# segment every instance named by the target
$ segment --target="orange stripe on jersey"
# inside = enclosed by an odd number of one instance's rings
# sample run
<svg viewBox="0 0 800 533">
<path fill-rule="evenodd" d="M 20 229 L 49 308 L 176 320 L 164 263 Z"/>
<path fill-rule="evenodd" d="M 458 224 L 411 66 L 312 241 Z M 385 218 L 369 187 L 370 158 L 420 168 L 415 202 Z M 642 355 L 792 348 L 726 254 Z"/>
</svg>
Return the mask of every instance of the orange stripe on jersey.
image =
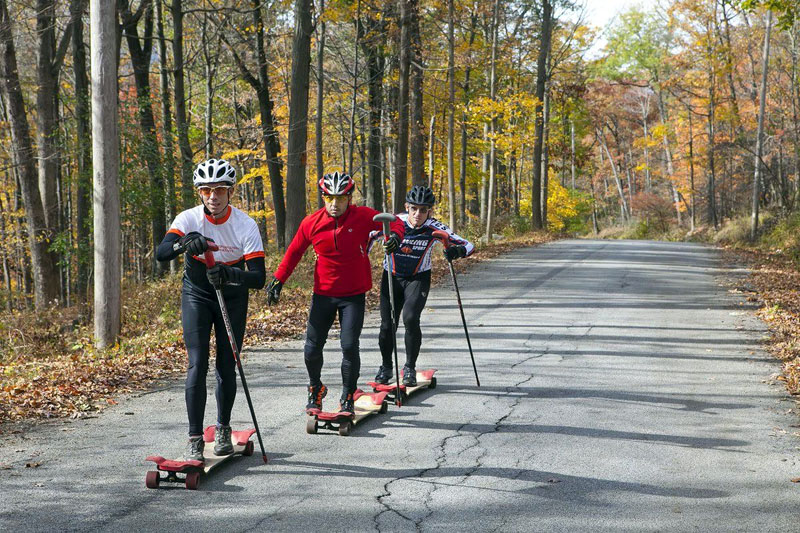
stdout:
<svg viewBox="0 0 800 533">
<path fill-rule="evenodd" d="M 232 261 L 216 261 L 216 263 L 222 263 L 228 265 L 234 265 L 243 261 L 245 257 L 240 257 L 239 259 Z M 205 264 L 205 258 L 203 257 L 196 256 L 192 256 L 193 258 L 202 263 Z"/>
<path fill-rule="evenodd" d="M 262 251 L 256 251 L 258 252 L 254 252 L 247 254 L 245 254 L 244 257 L 245 261 L 255 258 L 260 257 L 265 257 L 265 253 Z"/>
<path fill-rule="evenodd" d="M 179 235 L 181 237 L 185 236 L 185 234 L 181 231 L 177 229 L 173 228 L 172 228 L 166 232 L 169 233 L 167 234 L 171 233 Z"/>
</svg>

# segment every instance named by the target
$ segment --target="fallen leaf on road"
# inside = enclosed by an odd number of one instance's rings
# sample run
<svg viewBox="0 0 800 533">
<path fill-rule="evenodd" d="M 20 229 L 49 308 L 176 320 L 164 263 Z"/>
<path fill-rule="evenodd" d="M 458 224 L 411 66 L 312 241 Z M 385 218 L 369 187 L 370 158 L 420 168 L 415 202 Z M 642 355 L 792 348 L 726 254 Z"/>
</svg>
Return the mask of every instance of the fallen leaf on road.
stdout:
<svg viewBox="0 0 800 533">
<path fill-rule="evenodd" d="M 40 462 L 28 462 L 24 464 L 26 468 L 36 468 L 42 465 L 41 464 Z"/>
<path fill-rule="evenodd" d="M 793 483 L 800 483 L 800 477 L 796 477 L 789 480 L 792 482 Z"/>
<path fill-rule="evenodd" d="M 554 478 L 550 478 L 549 480 L 548 478 L 548 483 L 560 483 L 561 481 L 560 479 Z"/>
</svg>

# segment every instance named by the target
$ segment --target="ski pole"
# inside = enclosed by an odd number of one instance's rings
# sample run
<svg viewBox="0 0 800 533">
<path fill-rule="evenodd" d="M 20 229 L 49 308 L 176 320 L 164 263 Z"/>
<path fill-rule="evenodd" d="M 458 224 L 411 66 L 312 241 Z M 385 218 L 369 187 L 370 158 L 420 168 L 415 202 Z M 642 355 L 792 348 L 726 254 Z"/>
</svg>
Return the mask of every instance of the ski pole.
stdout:
<svg viewBox="0 0 800 533">
<path fill-rule="evenodd" d="M 268 461 L 251 399 L 239 353 L 226 305 L 220 288 L 215 288 L 215 290 L 225 326 L 226 331 L 237 366 L 245 394 L 252 419 L 256 432 L 264 463 Z M 209 246 L 204 255 L 206 265 L 206 269 L 215 266 L 215 260 L 212 252 L 220 248 L 215 244 L 209 241 Z"/>
<path fill-rule="evenodd" d="M 460 312 L 472 363 L 473 368 L 476 380 L 477 386 L 480 387 L 480 383 L 476 365 L 467 327 L 459 290 L 455 271 L 451 260 L 448 258 L 449 269 L 452 277 L 457 298 L 457 301 Z M 444 248 L 449 248 L 450 244 L 450 240 L 449 236 L 446 232 L 437 230 L 432 232 L 433 237 L 441 241 Z"/>
<path fill-rule="evenodd" d="M 398 407 L 402 405 L 400 382 L 399 367 L 396 342 L 396 331 L 397 327 L 395 309 L 394 286 L 394 277 L 391 269 L 392 265 L 389 260 L 388 280 L 390 303 L 391 308 L 392 342 L 394 356 L 396 383 L 396 389 L 395 402 Z M 396 221 L 396 216 L 390 213 L 379 213 L 373 217 L 373 221 L 382 223 L 385 242 L 389 240 L 390 236 L 389 223 Z"/>
</svg>

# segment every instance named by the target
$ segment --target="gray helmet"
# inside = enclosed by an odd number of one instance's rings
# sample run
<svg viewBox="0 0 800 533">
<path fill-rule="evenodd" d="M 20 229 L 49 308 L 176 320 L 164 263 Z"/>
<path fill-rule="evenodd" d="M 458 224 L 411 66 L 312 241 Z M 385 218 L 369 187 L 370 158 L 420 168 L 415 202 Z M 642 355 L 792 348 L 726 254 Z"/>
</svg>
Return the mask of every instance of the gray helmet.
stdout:
<svg viewBox="0 0 800 533">
<path fill-rule="evenodd" d="M 405 199 L 407 203 L 417 205 L 422 205 L 430 207 L 434 205 L 436 200 L 432 191 L 428 186 L 414 185 L 408 192 Z"/>
</svg>

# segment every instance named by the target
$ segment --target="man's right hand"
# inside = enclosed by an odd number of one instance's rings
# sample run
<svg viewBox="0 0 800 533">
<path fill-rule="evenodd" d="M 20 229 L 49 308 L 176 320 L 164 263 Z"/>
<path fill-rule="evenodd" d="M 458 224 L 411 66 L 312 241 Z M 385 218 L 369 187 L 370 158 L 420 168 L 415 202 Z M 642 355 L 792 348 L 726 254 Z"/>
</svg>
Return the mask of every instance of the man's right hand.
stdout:
<svg viewBox="0 0 800 533">
<path fill-rule="evenodd" d="M 267 288 L 267 302 L 270 306 L 278 303 L 283 283 L 279 280 L 277 278 L 273 277 Z"/>
<path fill-rule="evenodd" d="M 197 232 L 190 232 L 179 239 L 179 253 L 186 252 L 194 256 L 201 256 L 208 248 L 208 240 L 204 236 Z"/>
</svg>

